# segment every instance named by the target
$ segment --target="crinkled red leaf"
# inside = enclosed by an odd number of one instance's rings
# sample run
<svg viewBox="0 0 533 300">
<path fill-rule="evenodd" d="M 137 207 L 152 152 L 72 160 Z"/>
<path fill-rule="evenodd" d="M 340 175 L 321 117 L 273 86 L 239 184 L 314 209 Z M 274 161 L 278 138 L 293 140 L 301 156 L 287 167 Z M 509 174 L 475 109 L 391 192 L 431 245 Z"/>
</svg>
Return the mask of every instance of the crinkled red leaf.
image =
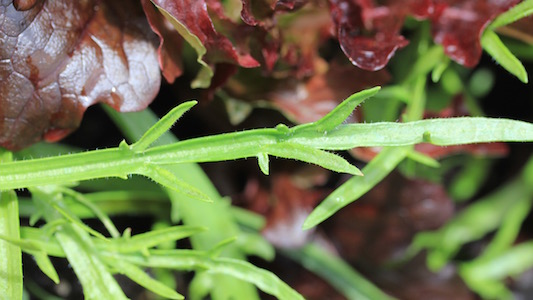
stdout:
<svg viewBox="0 0 533 300">
<path fill-rule="evenodd" d="M 402 10 L 397 11 L 388 6 L 373 7 L 371 2 L 367 1 L 337 0 L 329 0 L 332 17 L 337 29 L 337 34 L 341 48 L 353 64 L 363 69 L 373 71 L 381 69 L 387 64 L 397 49 L 401 48 L 407 45 L 407 41 L 399 32 L 403 23 L 405 12 Z"/>
<path fill-rule="evenodd" d="M 19 149 L 38 141 L 42 138 L 53 140 L 59 139 L 77 127 L 86 108 L 96 102 L 104 102 L 123 112 L 142 109 L 152 101 L 159 89 L 160 75 L 153 35 L 138 3 L 124 0 L 116 1 L 93 1 L 86 1 L 20 1 L 16 3 L 21 10 L 16 9 L 12 1 L 2 1 L 0 5 L 0 145 L 9 149 Z"/>
<path fill-rule="evenodd" d="M 433 9 L 427 9 L 428 14 L 427 17 L 431 20 L 432 26 L 432 32 L 435 42 L 443 45 L 445 53 L 451 58 L 457 62 L 467 67 L 472 67 L 478 64 L 482 51 L 480 40 L 481 36 L 486 26 L 498 15 L 520 2 L 519 0 L 434 0 Z"/>
<path fill-rule="evenodd" d="M 144 12 L 152 30 L 160 37 L 160 44 L 158 50 L 158 54 L 159 64 L 163 75 L 167 82 L 171 83 L 184 72 L 181 59 L 181 51 L 183 42 L 183 38 L 177 33 L 172 25 L 164 18 L 160 14 L 152 4 L 150 0 L 141 0 Z"/>
<path fill-rule="evenodd" d="M 161 7 L 187 28 L 188 31 L 197 37 L 207 50 L 206 56 L 211 63 L 225 62 L 238 64 L 243 67 L 255 67 L 259 66 L 258 62 L 251 56 L 246 53 L 239 53 L 228 38 L 216 31 L 208 12 L 205 0 L 153 0 L 152 2 Z"/>
</svg>

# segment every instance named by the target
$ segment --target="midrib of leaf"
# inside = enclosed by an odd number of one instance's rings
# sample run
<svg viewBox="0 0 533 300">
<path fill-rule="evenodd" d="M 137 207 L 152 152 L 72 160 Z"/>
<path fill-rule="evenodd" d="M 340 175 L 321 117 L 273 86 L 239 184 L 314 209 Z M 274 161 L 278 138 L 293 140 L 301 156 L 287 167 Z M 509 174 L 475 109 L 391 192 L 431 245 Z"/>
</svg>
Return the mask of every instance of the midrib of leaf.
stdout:
<svg viewBox="0 0 533 300">
<path fill-rule="evenodd" d="M 20 247 L 11 244 L 3 240 L 0 240 L 0 294 L 7 299 L 11 299 L 15 300 L 22 299 L 23 288 L 22 277 L 22 256 Z M 20 239 L 18 204 L 17 196 L 14 191 L 9 190 L 0 192 L 0 234 L 9 238 Z M 0 154 L 0 164 L 11 160 L 11 153 L 5 152 Z"/>
<path fill-rule="evenodd" d="M 326 133 L 317 132 L 310 127 L 298 131 L 298 126 L 285 133 L 272 129 L 257 129 L 240 132 L 192 139 L 163 146 L 153 147 L 141 153 L 128 152 L 121 148 L 114 148 L 40 159 L 17 161 L 0 165 L 0 186 L 4 189 L 12 189 L 108 177 L 125 177 L 129 174 L 143 174 L 143 168 L 148 164 L 163 165 L 167 166 L 193 162 L 206 162 L 228 160 L 251 157 L 256 157 L 261 153 L 268 153 L 268 146 L 288 142 L 317 149 L 330 150 L 344 150 L 357 147 L 400 146 L 428 143 L 440 146 L 502 141 L 513 142 L 533 141 L 533 124 L 515 120 L 501 119 L 462 117 L 464 118 L 433 119 L 402 123 L 343 124 Z M 176 175 L 183 180 L 188 180 L 194 185 L 202 175 L 197 171 L 188 170 L 184 171 L 179 167 Z M 212 186 L 201 186 L 200 190 L 206 194 L 219 196 Z M 291 153 L 296 160 L 301 153 Z"/>
</svg>

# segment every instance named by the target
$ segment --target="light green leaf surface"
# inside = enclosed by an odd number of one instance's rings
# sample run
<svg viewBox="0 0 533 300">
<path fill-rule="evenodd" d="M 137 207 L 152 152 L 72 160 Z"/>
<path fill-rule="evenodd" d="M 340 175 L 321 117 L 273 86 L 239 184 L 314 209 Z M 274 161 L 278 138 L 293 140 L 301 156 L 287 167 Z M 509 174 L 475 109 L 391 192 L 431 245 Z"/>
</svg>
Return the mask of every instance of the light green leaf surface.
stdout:
<svg viewBox="0 0 533 300">
<path fill-rule="evenodd" d="M 89 300 L 112 299 L 127 299 L 122 290 L 104 264 L 101 260 L 88 232 L 77 224 L 77 223 L 64 223 L 54 235 L 61 247 L 65 255 L 81 283 L 84 293 L 85 299 Z M 73 214 L 67 210 L 65 205 L 61 203 L 62 199 L 54 192 L 54 188 L 49 187 L 47 188 L 32 188 L 31 191 L 33 199 L 43 212 L 47 222 L 52 222 L 63 219 L 65 217 L 57 211 L 56 207 L 61 206 L 69 215 Z"/>
<path fill-rule="evenodd" d="M 507 25 L 532 14 L 533 14 L 533 0 L 524 0 L 507 11 L 501 14 L 489 25 L 488 29 L 494 29 L 503 26 Z"/>
<path fill-rule="evenodd" d="M 138 255 L 121 255 L 116 259 L 123 259 L 133 264 L 149 267 L 168 268 L 182 270 L 195 270 L 202 269 L 206 270 L 210 273 L 233 277 L 253 284 L 266 293 L 270 294 L 280 299 L 294 300 L 299 299 L 303 299 L 303 297 L 278 278 L 277 276 L 270 272 L 256 267 L 246 261 L 223 257 L 213 258 L 209 258 L 206 253 L 192 250 L 152 250 L 149 256 L 145 257 Z"/>
<path fill-rule="evenodd" d="M 180 216 L 186 225 L 205 227 L 209 230 L 202 233 L 193 235 L 190 239 L 194 249 L 209 250 L 222 240 L 240 235 L 240 231 L 230 211 L 231 207 L 224 201 L 209 179 L 197 164 L 185 163 L 180 165 L 164 166 L 170 171 L 190 184 L 197 187 L 212 199 L 213 203 L 194 201 L 180 193 L 166 189 L 172 203 L 171 218 L 175 223 Z M 115 121 L 130 141 L 134 141 L 141 137 L 144 132 L 157 121 L 157 117 L 149 110 L 135 113 L 120 114 L 109 108 L 108 113 Z M 224 275 L 211 275 L 212 279 L 218 283 L 211 291 L 211 298 L 216 299 L 229 299 L 238 295 L 250 300 L 258 299 L 257 290 L 250 284 Z M 244 250 L 237 247 L 237 243 L 226 246 L 222 255 L 245 260 Z M 168 131 L 158 139 L 155 144 L 160 145 L 176 143 L 177 139 Z"/>
<path fill-rule="evenodd" d="M 363 169 L 364 176 L 360 177 L 353 177 L 338 188 L 333 192 L 315 208 L 305 221 L 303 225 L 303 229 L 308 229 L 314 227 L 331 216 L 336 212 L 342 208 L 356 200 L 377 184 L 395 168 L 406 156 L 411 147 L 400 147 L 396 148 L 389 148 L 385 149 L 368 164 Z"/>
<path fill-rule="evenodd" d="M 7 299 L 13 299 L 15 300 L 22 299 L 23 290 L 22 277 L 22 258 L 21 249 L 17 246 L 10 243 L 4 240 L 0 240 L 0 294 Z M 0 192 L 0 235 L 14 239 L 19 239 L 20 235 L 19 222 L 18 203 L 17 196 L 14 191 L 7 190 Z M 4 152 L 0 154 L 0 165 L 12 159 L 11 153 Z"/>
<path fill-rule="evenodd" d="M 184 297 L 172 289 L 160 282 L 156 280 L 151 277 L 143 270 L 135 265 L 119 259 L 106 259 L 107 264 L 113 267 L 117 272 L 126 276 L 138 284 L 151 291 L 156 294 L 166 298 L 173 299 L 184 299 Z"/>
<path fill-rule="evenodd" d="M 509 72 L 514 75 L 520 80 L 525 83 L 529 82 L 528 81 L 528 76 L 527 72 L 525 68 L 518 58 L 515 57 L 511 52 L 503 43 L 498 36 L 498 35 L 491 30 L 486 30 L 483 34 L 481 38 L 481 44 L 484 50 L 488 52 L 494 60 L 498 63 Z"/>
<path fill-rule="evenodd" d="M 186 112 L 195 105 L 197 104 L 197 101 L 189 101 L 181 104 L 173 109 L 169 112 L 146 131 L 140 139 L 129 147 L 133 151 L 141 151 L 146 149 L 158 139 L 165 133 L 170 130 L 177 120 Z"/>
<path fill-rule="evenodd" d="M 402 123 L 387 122 L 363 124 L 342 124 L 326 134 L 320 133 L 308 126 L 291 128 L 288 132 L 281 132 L 277 129 L 258 129 L 192 139 L 162 146 L 153 147 L 143 152 L 132 155 L 125 153 L 119 148 L 113 148 L 40 159 L 13 162 L 0 165 L 0 186 L 5 189 L 21 188 L 39 185 L 53 184 L 59 182 L 77 181 L 95 178 L 122 176 L 132 173 L 141 173 L 154 170 L 152 166 L 167 164 L 165 174 L 169 174 L 169 165 L 193 162 L 206 162 L 255 157 L 260 153 L 268 152 L 268 147 L 272 147 L 278 156 L 289 158 L 298 157 L 302 147 L 323 150 L 344 150 L 357 147 L 396 146 L 412 145 L 423 142 L 441 146 L 502 141 L 533 141 L 533 124 L 514 120 L 476 117 L 459 117 L 461 118 L 431 119 Z M 168 185 L 173 185 L 172 177 L 162 176 Z M 189 172 L 185 174 L 174 174 L 184 179 L 191 177 Z M 282 143 L 291 143 L 286 145 L 299 145 L 294 147 L 279 148 Z M 161 173 L 153 172 L 149 176 L 155 176 Z"/>
</svg>

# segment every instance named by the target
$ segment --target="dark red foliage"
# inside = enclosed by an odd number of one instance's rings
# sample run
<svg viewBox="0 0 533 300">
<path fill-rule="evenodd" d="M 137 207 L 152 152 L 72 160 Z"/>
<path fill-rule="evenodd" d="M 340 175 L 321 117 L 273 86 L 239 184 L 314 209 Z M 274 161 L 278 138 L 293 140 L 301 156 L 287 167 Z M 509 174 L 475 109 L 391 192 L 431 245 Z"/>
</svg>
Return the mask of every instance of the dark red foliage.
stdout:
<svg viewBox="0 0 533 300">
<path fill-rule="evenodd" d="M 77 127 L 86 108 L 98 102 L 104 102 L 121 111 L 141 110 L 150 103 L 159 90 L 160 78 L 154 36 L 145 18 L 140 4 L 125 0 L 115 1 L 93 1 L 1 1 L 0 9 L 0 145 L 9 149 L 20 149 L 41 139 L 56 140 L 63 137 Z"/>
<path fill-rule="evenodd" d="M 181 59 L 181 51 L 183 42 L 183 38 L 179 35 L 170 23 L 163 18 L 151 2 L 150 0 L 141 0 L 144 12 L 152 30 L 160 37 L 160 44 L 158 50 L 158 54 L 159 64 L 163 75 L 167 82 L 171 83 L 182 74 L 183 70 Z"/>
<path fill-rule="evenodd" d="M 153 0 L 152 2 L 165 10 L 183 25 L 186 27 L 189 32 L 195 35 L 207 50 L 207 59 L 212 63 L 224 62 L 237 64 L 243 67 L 255 67 L 259 66 L 258 62 L 248 54 L 244 53 L 239 53 L 235 48 L 229 39 L 215 30 L 213 23 L 208 13 L 206 2 L 203 0 L 183 0 L 179 1 L 165 0 Z"/>
<path fill-rule="evenodd" d="M 415 2 L 415 10 L 418 12 L 425 11 L 426 15 L 419 15 L 420 17 L 429 18 L 432 24 L 432 32 L 435 42 L 443 45 L 445 53 L 451 58 L 457 62 L 467 67 L 472 67 L 478 64 L 482 51 L 480 40 L 481 36 L 486 26 L 498 15 L 520 2 L 520 0 L 471 0 L 467 1 L 459 0 L 436 0 L 432 1 L 425 1 Z"/>
<path fill-rule="evenodd" d="M 374 7 L 370 1 L 334 0 L 330 0 L 330 6 L 331 14 L 337 29 L 337 35 L 342 49 L 353 64 L 363 69 L 373 71 L 381 69 L 386 65 L 397 49 L 401 48 L 407 45 L 407 40 L 399 34 L 400 29 L 403 24 L 404 14 L 403 10 L 396 11 L 389 7 L 384 6 L 380 7 Z"/>
</svg>

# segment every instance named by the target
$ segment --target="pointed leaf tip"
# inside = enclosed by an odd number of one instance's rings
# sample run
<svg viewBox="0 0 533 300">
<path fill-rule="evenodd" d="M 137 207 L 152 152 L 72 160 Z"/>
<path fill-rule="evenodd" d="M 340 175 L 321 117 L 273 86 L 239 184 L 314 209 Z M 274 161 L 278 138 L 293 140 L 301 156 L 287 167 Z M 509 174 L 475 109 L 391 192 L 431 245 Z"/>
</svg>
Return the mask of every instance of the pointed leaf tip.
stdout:
<svg viewBox="0 0 533 300">
<path fill-rule="evenodd" d="M 191 100 L 183 103 L 174 108 L 164 116 L 155 124 L 145 132 L 143 136 L 135 143 L 130 146 L 130 149 L 134 151 L 142 151 L 149 147 L 153 143 L 158 139 L 173 126 L 180 117 L 191 108 L 198 103 L 196 100 Z"/>
<path fill-rule="evenodd" d="M 333 129 L 339 125 L 347 119 L 353 112 L 358 105 L 368 98 L 374 96 L 382 88 L 378 86 L 372 88 L 361 91 L 352 95 L 345 100 L 329 113 L 321 119 L 315 122 L 315 127 L 317 131 L 322 132 L 326 132 Z"/>
</svg>

